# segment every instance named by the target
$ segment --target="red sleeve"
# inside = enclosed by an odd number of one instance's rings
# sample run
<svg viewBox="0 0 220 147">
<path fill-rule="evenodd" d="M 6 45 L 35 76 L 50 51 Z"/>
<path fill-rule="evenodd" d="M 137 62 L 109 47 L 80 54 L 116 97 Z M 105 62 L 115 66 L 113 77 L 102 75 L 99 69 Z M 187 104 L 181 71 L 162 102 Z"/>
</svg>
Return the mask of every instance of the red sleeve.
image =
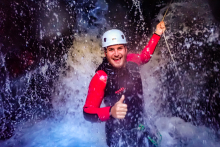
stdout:
<svg viewBox="0 0 220 147">
<path fill-rule="evenodd" d="M 109 119 L 110 115 L 109 116 L 110 107 L 111 106 L 107 107 L 100 108 L 100 106 L 104 96 L 104 92 L 106 85 L 107 79 L 107 75 L 104 71 L 100 70 L 96 72 L 96 73 L 92 79 L 90 83 L 87 98 L 84 107 L 83 106 L 84 112 L 91 114 L 97 114 L 99 118 L 101 121 L 105 121 Z"/>
<path fill-rule="evenodd" d="M 145 47 L 140 54 L 128 54 L 127 57 L 127 61 L 129 61 L 137 63 L 139 65 L 141 65 L 147 63 L 150 59 L 153 53 L 158 42 L 160 38 L 160 36 L 156 34 L 153 34 L 153 35 L 148 43 Z"/>
</svg>

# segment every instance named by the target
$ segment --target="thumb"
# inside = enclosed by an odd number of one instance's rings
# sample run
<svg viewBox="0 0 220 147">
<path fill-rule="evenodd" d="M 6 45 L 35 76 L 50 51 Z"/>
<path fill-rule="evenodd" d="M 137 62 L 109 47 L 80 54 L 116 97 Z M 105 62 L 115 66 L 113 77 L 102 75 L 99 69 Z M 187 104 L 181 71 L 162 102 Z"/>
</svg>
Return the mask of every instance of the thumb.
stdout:
<svg viewBox="0 0 220 147">
<path fill-rule="evenodd" d="M 123 102 L 125 98 L 125 96 L 123 94 L 122 96 L 118 102 L 123 103 Z"/>
</svg>

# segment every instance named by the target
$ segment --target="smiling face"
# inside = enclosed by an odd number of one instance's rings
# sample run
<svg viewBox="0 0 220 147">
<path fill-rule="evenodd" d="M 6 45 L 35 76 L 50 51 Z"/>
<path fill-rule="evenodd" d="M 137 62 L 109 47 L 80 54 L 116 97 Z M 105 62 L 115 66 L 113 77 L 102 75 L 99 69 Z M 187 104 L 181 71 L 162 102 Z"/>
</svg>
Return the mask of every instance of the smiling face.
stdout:
<svg viewBox="0 0 220 147">
<path fill-rule="evenodd" d="M 105 55 L 108 61 L 113 67 L 118 68 L 124 67 L 126 63 L 127 52 L 127 48 L 122 44 L 120 45 L 116 45 L 108 46 L 105 52 Z"/>
</svg>

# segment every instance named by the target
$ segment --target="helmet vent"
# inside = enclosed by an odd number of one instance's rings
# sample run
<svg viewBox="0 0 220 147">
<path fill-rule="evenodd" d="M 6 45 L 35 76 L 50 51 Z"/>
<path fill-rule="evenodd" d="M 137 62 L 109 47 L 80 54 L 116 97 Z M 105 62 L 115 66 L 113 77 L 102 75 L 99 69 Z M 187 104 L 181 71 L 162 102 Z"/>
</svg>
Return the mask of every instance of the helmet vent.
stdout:
<svg viewBox="0 0 220 147">
<path fill-rule="evenodd" d="M 106 38 L 104 38 L 104 42 L 106 42 Z"/>
<path fill-rule="evenodd" d="M 124 35 L 121 35 L 122 39 L 124 39 Z"/>
</svg>

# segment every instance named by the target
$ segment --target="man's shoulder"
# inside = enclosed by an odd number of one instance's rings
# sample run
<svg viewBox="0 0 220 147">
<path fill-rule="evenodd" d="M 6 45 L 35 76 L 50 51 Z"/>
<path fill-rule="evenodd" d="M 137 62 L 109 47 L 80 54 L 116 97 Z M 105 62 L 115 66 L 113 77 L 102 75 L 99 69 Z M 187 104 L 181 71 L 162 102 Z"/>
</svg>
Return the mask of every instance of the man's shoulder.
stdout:
<svg viewBox="0 0 220 147">
<path fill-rule="evenodd" d="M 107 76 L 106 72 L 103 70 L 98 70 L 95 75 L 99 76 L 99 77 L 103 76 Z"/>
<path fill-rule="evenodd" d="M 106 75 L 105 71 L 101 70 L 98 70 L 94 76 L 93 78 L 97 80 L 99 80 L 105 83 L 106 83 L 107 79 L 107 73 Z"/>
</svg>

